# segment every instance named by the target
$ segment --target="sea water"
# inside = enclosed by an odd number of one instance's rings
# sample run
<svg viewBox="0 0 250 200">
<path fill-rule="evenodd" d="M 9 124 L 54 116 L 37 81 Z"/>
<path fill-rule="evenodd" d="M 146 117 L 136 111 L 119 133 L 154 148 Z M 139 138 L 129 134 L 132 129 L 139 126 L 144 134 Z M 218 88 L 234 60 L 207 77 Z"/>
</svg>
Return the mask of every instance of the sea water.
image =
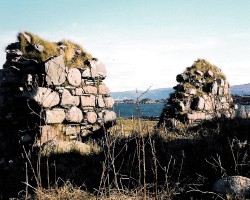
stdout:
<svg viewBox="0 0 250 200">
<path fill-rule="evenodd" d="M 125 118 L 138 117 L 158 117 L 160 116 L 162 111 L 165 104 L 163 103 L 144 104 L 136 105 L 138 104 L 129 104 L 119 103 L 115 103 L 114 107 L 114 111 L 116 112 L 117 117 Z"/>
</svg>

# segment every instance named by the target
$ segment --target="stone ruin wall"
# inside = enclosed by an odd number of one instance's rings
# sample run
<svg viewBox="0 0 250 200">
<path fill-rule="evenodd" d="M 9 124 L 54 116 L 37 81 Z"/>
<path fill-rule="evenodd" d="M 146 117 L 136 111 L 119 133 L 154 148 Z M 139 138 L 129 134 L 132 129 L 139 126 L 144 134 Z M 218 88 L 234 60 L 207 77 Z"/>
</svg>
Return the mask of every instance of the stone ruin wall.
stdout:
<svg viewBox="0 0 250 200">
<path fill-rule="evenodd" d="M 51 56 L 44 61 L 34 58 L 33 55 L 38 55 L 43 53 L 46 49 L 44 45 L 32 43 L 32 35 L 25 33 L 20 33 L 18 42 L 10 44 L 6 49 L 6 62 L 0 72 L 0 124 L 1 152 L 12 151 L 7 148 L 15 148 L 18 142 L 27 143 L 32 143 L 36 142 L 42 144 L 51 140 L 80 141 L 89 135 L 101 130 L 103 126 L 112 125 L 116 118 L 116 114 L 112 110 L 114 101 L 110 94 L 109 88 L 103 82 L 106 77 L 106 70 L 104 65 L 96 59 L 90 58 L 82 61 L 82 66 L 72 67 L 67 66 L 65 51 L 69 47 L 57 42 L 58 54 Z M 74 48 L 72 57 L 72 63 L 78 54 L 83 55 L 80 49 Z M 20 35 L 25 37 L 25 49 L 28 50 L 24 52 L 20 39 Z M 38 137 L 40 140 L 35 141 Z"/>
<path fill-rule="evenodd" d="M 234 117 L 235 113 L 235 106 L 232 99 L 229 84 L 224 75 L 219 68 L 202 59 L 198 59 L 191 67 L 187 67 L 185 71 L 181 74 L 177 75 L 176 79 L 178 83 L 174 88 L 175 91 L 171 94 L 167 104 L 165 106 L 160 120 L 160 124 L 165 124 L 166 127 L 177 127 L 179 123 L 188 124 L 196 124 L 204 120 L 210 120 L 217 117 L 219 118 L 223 116 L 229 118 Z"/>
</svg>

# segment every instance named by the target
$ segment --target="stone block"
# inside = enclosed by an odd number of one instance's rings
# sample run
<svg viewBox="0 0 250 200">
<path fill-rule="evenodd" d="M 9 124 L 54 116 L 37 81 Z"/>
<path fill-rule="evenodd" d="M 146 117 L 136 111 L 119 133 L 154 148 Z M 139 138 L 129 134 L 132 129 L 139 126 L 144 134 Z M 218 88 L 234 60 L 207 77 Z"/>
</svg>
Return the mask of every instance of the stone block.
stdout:
<svg viewBox="0 0 250 200">
<path fill-rule="evenodd" d="M 98 87 L 98 93 L 102 95 L 109 95 L 110 94 L 110 90 L 109 89 L 106 85 L 102 84 L 101 83 Z"/>
<path fill-rule="evenodd" d="M 105 107 L 110 108 L 112 108 L 114 104 L 114 99 L 111 97 L 105 97 L 103 98 L 105 106 Z"/>
<path fill-rule="evenodd" d="M 97 114 L 94 112 L 87 112 L 86 114 L 86 118 L 88 122 L 88 123 L 92 124 L 96 123 L 97 119 Z"/>
<path fill-rule="evenodd" d="M 84 71 L 82 75 L 83 78 L 87 78 L 91 77 L 95 79 L 96 78 L 98 78 L 105 79 L 107 74 L 106 69 L 103 63 L 97 60 L 88 60 L 84 63 L 90 67 Z"/>
<path fill-rule="evenodd" d="M 48 124 L 57 124 L 62 123 L 65 119 L 66 115 L 65 117 L 65 113 L 64 109 L 56 108 L 55 108 L 51 110 L 46 110 L 45 113 L 45 123 Z"/>
<path fill-rule="evenodd" d="M 35 100 L 38 104 L 45 108 L 50 108 L 59 104 L 60 100 L 59 95 L 56 91 L 53 91 L 49 88 L 42 87 L 38 87 L 36 91 L 33 91 L 33 92 L 30 98 Z"/>
<path fill-rule="evenodd" d="M 80 96 L 86 94 L 92 94 L 96 95 L 97 93 L 97 88 L 94 86 L 84 86 L 82 87 L 76 88 L 75 90 L 75 94 Z"/>
<path fill-rule="evenodd" d="M 78 108 L 74 106 L 72 107 L 68 110 L 66 112 L 66 120 L 69 122 L 80 123 L 83 119 L 83 115 L 82 111 Z"/>
<path fill-rule="evenodd" d="M 95 96 L 93 95 L 89 95 L 87 96 L 82 96 L 80 97 L 81 101 L 81 106 L 84 107 L 95 107 Z"/>
<path fill-rule="evenodd" d="M 81 72 L 76 68 L 70 68 L 68 71 L 67 76 L 67 80 L 68 78 L 69 84 L 70 84 L 74 86 L 78 86 L 80 85 L 82 80 L 81 77 Z"/>
<path fill-rule="evenodd" d="M 80 104 L 80 100 L 79 96 L 75 96 L 71 95 L 72 94 L 68 91 L 70 90 L 64 89 L 63 90 L 61 98 L 61 102 L 60 105 L 65 108 L 69 108 L 73 106 L 78 106 Z"/>
<path fill-rule="evenodd" d="M 53 85 L 56 86 L 60 85 L 65 82 L 66 78 L 66 69 L 63 57 L 63 55 L 58 55 L 60 56 L 53 57 L 46 61 L 45 64 L 45 68 L 46 78 L 45 76 L 46 81 L 49 86 Z"/>
</svg>

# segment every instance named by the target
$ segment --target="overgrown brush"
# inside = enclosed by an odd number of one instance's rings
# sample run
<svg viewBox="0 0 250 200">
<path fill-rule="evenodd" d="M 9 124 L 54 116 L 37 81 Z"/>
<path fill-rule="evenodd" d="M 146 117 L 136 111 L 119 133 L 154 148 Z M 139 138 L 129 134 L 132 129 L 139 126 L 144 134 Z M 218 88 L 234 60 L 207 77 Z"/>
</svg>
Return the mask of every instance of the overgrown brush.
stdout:
<svg viewBox="0 0 250 200">
<path fill-rule="evenodd" d="M 40 159 L 40 171 L 41 182 L 40 186 L 33 190 L 34 196 L 40 194 L 46 194 L 51 195 L 51 199 L 61 191 L 67 192 L 65 185 L 57 183 L 58 177 L 67 182 L 67 180 L 76 186 L 84 185 L 84 191 L 77 187 L 75 191 L 84 192 L 80 195 L 89 195 L 98 199 L 193 199 L 231 199 L 230 194 L 228 197 L 215 194 L 211 191 L 214 182 L 221 177 L 229 175 L 241 175 L 249 177 L 250 173 L 249 169 L 250 157 L 248 135 L 250 124 L 248 120 L 236 119 L 232 120 L 226 119 L 222 119 L 205 122 L 199 126 L 187 129 L 185 132 L 174 133 L 166 132 L 152 128 L 148 128 L 148 124 L 143 121 L 131 121 L 130 127 L 136 126 L 130 135 L 123 135 L 117 127 L 109 135 L 106 131 L 105 135 L 97 140 L 91 140 L 90 144 L 99 145 L 100 152 L 93 154 L 80 154 L 75 152 L 56 154 L 52 154 L 47 157 L 39 157 L 39 153 L 35 159 L 34 154 L 28 154 L 36 174 L 32 172 L 30 164 L 27 168 L 28 179 L 24 181 L 35 188 L 36 182 L 33 176 L 38 175 L 36 170 L 38 167 L 37 159 Z M 32 189 L 28 189 L 28 193 L 32 194 Z M 22 173 L 26 172 L 21 170 Z"/>
</svg>

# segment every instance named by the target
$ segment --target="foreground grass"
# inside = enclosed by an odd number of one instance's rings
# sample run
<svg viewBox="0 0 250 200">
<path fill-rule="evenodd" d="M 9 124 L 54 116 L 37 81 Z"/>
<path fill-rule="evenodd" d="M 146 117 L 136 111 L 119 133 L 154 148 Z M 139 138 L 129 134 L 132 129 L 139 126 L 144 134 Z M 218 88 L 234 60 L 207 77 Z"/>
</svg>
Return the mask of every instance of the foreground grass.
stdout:
<svg viewBox="0 0 250 200">
<path fill-rule="evenodd" d="M 33 173 L 30 166 L 27 168 L 29 180 L 29 184 L 34 187 L 38 185 L 34 177 L 41 177 L 38 187 L 34 190 L 29 188 L 29 193 L 33 195 L 35 199 L 41 199 L 46 196 L 47 199 L 52 199 L 62 193 L 77 196 L 63 197 L 65 199 L 78 199 L 77 195 L 82 195 L 80 199 L 89 199 L 93 198 L 100 199 L 230 199 L 230 196 L 226 197 L 211 193 L 211 189 L 215 181 L 223 176 L 234 175 L 250 176 L 250 145 L 248 141 L 249 136 L 250 124 L 248 120 L 236 120 L 221 119 L 212 121 L 205 122 L 200 126 L 192 128 L 188 127 L 182 132 L 177 133 L 164 130 L 155 129 L 156 122 L 132 120 L 118 120 L 116 127 L 111 128 L 111 134 L 106 134 L 101 138 L 87 141 L 91 150 L 91 145 L 98 146 L 99 151 L 84 154 L 76 151 L 52 154 L 42 157 L 40 163 L 40 170 Z M 25 168 L 18 167 L 5 174 L 10 183 L 6 183 L 6 192 L 8 184 L 12 186 L 25 181 Z M 33 157 L 32 162 L 35 170 L 38 168 L 37 159 Z M 64 184 L 69 181 L 71 185 Z M 64 181 L 58 183 L 59 179 Z M 18 178 L 19 180 L 13 181 Z"/>
</svg>

